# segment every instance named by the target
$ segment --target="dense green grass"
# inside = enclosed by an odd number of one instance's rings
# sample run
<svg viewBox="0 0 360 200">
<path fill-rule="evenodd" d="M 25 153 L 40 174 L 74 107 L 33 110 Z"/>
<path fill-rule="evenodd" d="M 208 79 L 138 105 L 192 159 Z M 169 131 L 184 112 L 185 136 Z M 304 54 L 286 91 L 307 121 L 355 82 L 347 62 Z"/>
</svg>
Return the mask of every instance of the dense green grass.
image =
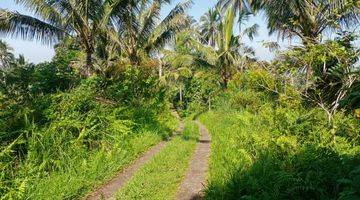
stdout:
<svg viewBox="0 0 360 200">
<path fill-rule="evenodd" d="M 201 120 L 208 128 L 212 136 L 212 151 L 210 165 L 210 183 L 206 192 L 206 199 L 312 199 L 355 199 L 359 197 L 359 188 L 357 184 L 360 179 L 360 171 L 359 147 L 357 143 L 350 142 L 345 137 L 337 136 L 335 143 L 330 142 L 331 138 L 326 128 L 319 123 L 313 124 L 313 118 L 303 122 L 292 123 L 288 117 L 297 115 L 296 111 L 287 110 L 287 117 L 283 115 L 280 119 L 282 123 L 276 120 L 279 111 L 252 113 L 245 110 L 239 111 L 221 111 L 210 112 L 201 116 Z M 304 126 L 309 133 L 304 132 Z"/>
<path fill-rule="evenodd" d="M 231 173 L 235 172 L 240 167 L 251 164 L 251 157 L 245 149 L 244 143 L 246 140 L 246 134 L 243 130 L 239 131 L 240 124 L 246 123 L 239 120 L 239 116 L 226 113 L 217 113 L 212 112 L 202 115 L 200 119 L 208 129 L 212 138 L 212 151 L 210 161 L 210 171 L 209 169 L 210 186 L 207 192 L 207 198 L 212 199 L 225 199 L 227 193 L 229 192 L 226 187 L 227 181 L 231 180 Z M 255 125 L 254 129 L 258 129 Z"/>
<path fill-rule="evenodd" d="M 126 138 L 121 145 L 109 150 L 104 149 L 89 155 L 85 152 L 79 152 L 80 155 L 88 155 L 87 156 L 87 158 L 73 158 L 68 161 L 68 167 L 64 170 L 59 171 L 49 174 L 48 176 L 33 180 L 29 190 L 28 198 L 33 199 L 76 199 L 90 192 L 92 188 L 102 184 L 105 181 L 109 179 L 120 170 L 135 160 L 138 156 L 163 139 L 164 135 L 170 135 L 170 132 L 164 133 L 154 127 L 149 126 L 138 133 L 133 133 Z M 177 126 L 178 122 L 174 117 L 167 121 L 167 126 L 173 131 Z"/>
<path fill-rule="evenodd" d="M 103 151 L 97 153 L 91 157 L 91 160 L 85 160 L 81 163 L 68 163 L 73 165 L 68 170 L 54 173 L 38 182 L 31 191 L 30 199 L 71 199 L 79 197 L 89 192 L 93 185 L 98 185 L 112 177 L 115 173 L 134 160 L 142 153 L 161 140 L 161 136 L 151 133 L 145 133 L 129 140 L 123 148 L 107 153 Z"/>
<path fill-rule="evenodd" d="M 118 192 L 117 199 L 146 199 L 161 200 L 174 199 L 178 188 L 185 174 L 190 159 L 194 151 L 196 144 L 196 140 L 199 134 L 198 127 L 193 121 L 187 121 L 185 125 L 183 136 L 177 136 L 171 141 L 167 145 L 160 153 L 155 156 L 152 160 L 139 170 L 136 174 L 124 188 Z"/>
<path fill-rule="evenodd" d="M 82 197 L 93 188 L 107 180 L 119 170 L 136 159 L 142 153 L 163 139 L 168 138 L 177 127 L 179 121 L 171 115 L 169 105 L 159 96 L 152 98 L 146 94 L 147 98 L 134 98 L 136 102 L 128 101 L 116 96 L 121 89 L 118 85 L 120 81 L 105 84 L 102 78 L 94 76 L 83 81 L 78 86 L 68 90 L 39 96 L 25 105 L 17 104 L 0 110 L 0 136 L 1 140 L 0 155 L 0 199 L 76 199 Z M 141 92 L 131 91 L 141 96 Z M 157 95 L 155 91 L 150 94 Z M 150 87 L 144 87 L 149 91 Z"/>
</svg>

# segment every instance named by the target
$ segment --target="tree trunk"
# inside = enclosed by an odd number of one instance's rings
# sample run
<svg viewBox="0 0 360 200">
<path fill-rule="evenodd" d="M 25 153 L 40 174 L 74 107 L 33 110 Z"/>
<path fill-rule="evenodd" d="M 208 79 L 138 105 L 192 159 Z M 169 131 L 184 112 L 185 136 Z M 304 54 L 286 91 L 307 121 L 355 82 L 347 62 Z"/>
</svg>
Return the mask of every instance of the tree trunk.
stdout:
<svg viewBox="0 0 360 200">
<path fill-rule="evenodd" d="M 160 61 L 159 68 L 159 78 L 161 78 L 163 73 L 162 64 Z"/>
<path fill-rule="evenodd" d="M 228 75 L 226 70 L 224 69 L 222 73 L 223 85 L 223 86 L 226 90 L 228 86 L 228 80 L 229 82 L 228 77 Z"/>
<path fill-rule="evenodd" d="M 210 112 L 211 108 L 211 96 L 209 96 L 208 101 L 208 109 Z"/>
<path fill-rule="evenodd" d="M 91 76 L 92 72 L 93 64 L 92 56 L 93 52 L 91 50 L 87 50 L 86 53 L 86 66 L 84 71 L 84 75 L 87 77 Z"/>
<path fill-rule="evenodd" d="M 224 79 L 224 88 L 227 89 L 228 87 L 228 80 L 226 76 Z"/>
<path fill-rule="evenodd" d="M 133 66 L 139 66 L 140 64 L 140 58 L 139 58 L 137 53 L 136 50 L 131 50 L 131 52 L 129 54 L 130 61 Z"/>
<path fill-rule="evenodd" d="M 183 100 L 182 88 L 180 85 L 179 90 L 179 99 L 181 103 Z"/>
<path fill-rule="evenodd" d="M 313 70 L 311 66 L 308 66 L 306 70 L 306 85 L 305 83 L 306 87 L 307 88 L 308 88 L 310 84 L 310 80 L 313 75 Z"/>
</svg>

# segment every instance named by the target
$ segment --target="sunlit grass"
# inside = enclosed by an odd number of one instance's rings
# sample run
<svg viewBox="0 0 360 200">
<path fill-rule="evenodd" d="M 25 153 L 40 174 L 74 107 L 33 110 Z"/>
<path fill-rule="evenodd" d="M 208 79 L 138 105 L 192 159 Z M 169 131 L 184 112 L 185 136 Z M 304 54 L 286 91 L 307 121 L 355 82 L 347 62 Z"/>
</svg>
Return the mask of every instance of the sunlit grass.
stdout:
<svg viewBox="0 0 360 200">
<path fill-rule="evenodd" d="M 200 116 L 201 121 L 206 125 L 212 137 L 212 152 L 210 162 L 209 183 L 206 193 L 206 199 L 311 199 L 325 199 L 348 195 L 352 197 L 354 193 L 347 193 L 347 191 L 354 191 L 354 185 L 357 179 L 352 177 L 358 172 L 358 148 L 339 136 L 336 143 L 327 143 L 328 138 L 331 138 L 328 130 L 321 124 L 311 124 L 313 137 L 323 138 L 320 140 L 314 140 L 308 136 L 304 136 L 302 126 L 308 127 L 307 122 L 299 123 L 291 123 L 292 119 L 282 117 L 278 119 L 274 116 L 260 112 L 255 114 L 245 110 L 239 111 L 225 112 L 220 109 Z M 294 111 L 286 110 L 289 115 L 296 115 Z M 289 125 L 281 127 L 279 119 L 285 124 Z M 347 180 L 345 185 L 337 180 Z M 284 110 L 280 109 L 275 112 L 275 115 Z M 340 192 L 337 188 L 341 188 L 344 192 Z"/>
<path fill-rule="evenodd" d="M 163 150 L 159 153 L 147 164 L 136 173 L 136 174 L 124 188 L 118 192 L 117 199 L 123 200 L 124 199 L 144 199 L 161 200 L 174 199 L 175 195 L 188 167 L 188 164 L 194 151 L 199 132 L 198 127 L 194 122 L 187 121 L 185 125 L 183 136 L 177 136 L 171 141 L 167 145 Z"/>
<path fill-rule="evenodd" d="M 130 164 L 143 153 L 169 135 L 175 130 L 178 124 L 178 120 L 168 115 L 166 116 L 161 116 L 165 119 L 158 119 L 162 124 L 170 130 L 168 132 L 164 132 L 163 128 L 157 129 L 156 125 L 149 125 L 144 128 L 141 128 L 138 133 L 133 133 L 126 138 L 125 139 L 120 146 L 108 150 L 104 149 L 93 153 L 84 151 L 78 152 L 80 156 L 67 159 L 67 167 L 63 170 L 57 171 L 50 174 L 48 176 L 36 178 L 31 182 L 27 197 L 30 199 L 77 199 L 84 196 L 91 191 L 94 187 L 99 186 L 107 180 L 112 178 L 118 171 Z"/>
<path fill-rule="evenodd" d="M 32 186 L 31 193 L 29 194 L 29 198 L 34 199 L 72 199 L 80 197 L 90 191 L 93 185 L 98 185 L 110 178 L 118 171 L 138 157 L 138 155 L 145 151 L 160 141 L 161 137 L 157 135 L 149 133 L 147 133 L 130 140 L 126 148 L 111 152 L 99 152 L 92 156 L 91 155 L 91 160 L 77 160 L 81 163 L 68 163 L 74 166 L 68 170 L 53 173 L 50 175 L 37 181 L 36 185 Z"/>
</svg>

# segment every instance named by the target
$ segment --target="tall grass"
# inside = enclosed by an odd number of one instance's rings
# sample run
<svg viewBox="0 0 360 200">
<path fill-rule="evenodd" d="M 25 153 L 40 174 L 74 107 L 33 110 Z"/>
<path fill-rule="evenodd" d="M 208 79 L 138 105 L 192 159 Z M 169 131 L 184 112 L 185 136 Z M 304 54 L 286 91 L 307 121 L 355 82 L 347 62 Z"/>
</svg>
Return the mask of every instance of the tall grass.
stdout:
<svg viewBox="0 0 360 200">
<path fill-rule="evenodd" d="M 201 121 L 206 125 L 212 136 L 212 151 L 210 165 L 210 183 L 206 191 L 206 199 L 269 199 L 273 200 L 286 199 L 360 199 L 360 133 L 360 121 L 350 113 L 339 111 L 334 117 L 331 125 L 328 121 L 326 113 L 321 109 L 304 101 L 294 86 L 283 82 L 266 70 L 258 68 L 238 74 L 234 77 L 227 90 L 218 95 L 213 110 L 200 116 Z"/>
<path fill-rule="evenodd" d="M 345 199 L 356 199 L 360 197 L 360 189 L 358 185 L 360 178 L 360 152 L 359 141 L 353 138 L 353 134 L 360 129 L 353 118 L 345 120 L 344 116 L 338 116 L 337 120 L 339 128 L 334 141 L 325 121 L 321 121 L 324 114 L 317 110 L 309 110 L 305 113 L 287 108 L 274 108 L 264 104 L 256 114 L 246 109 L 232 111 L 220 109 L 201 116 L 201 120 L 208 128 L 212 136 L 212 151 L 210 169 L 210 183 L 206 192 L 206 199 Z"/>
<path fill-rule="evenodd" d="M 104 94 L 106 89 L 102 79 L 94 77 L 84 81 L 78 86 L 68 91 L 59 92 L 38 97 L 31 103 L 37 106 L 32 106 L 33 110 L 18 113 L 19 116 L 12 116 L 8 121 L 1 121 L 2 125 L 11 124 L 1 130 L 7 131 L 0 136 L 6 136 L 11 143 L 1 141 L 5 146 L 0 148 L 0 168 L 2 172 L 0 178 L 0 199 L 74 199 L 82 197 L 94 187 L 100 184 L 138 157 L 142 153 L 163 139 L 168 138 L 177 126 L 178 120 L 171 116 L 169 106 L 162 102 L 161 98 L 148 98 L 149 103 L 137 101 L 137 106 L 120 102 L 115 98 L 110 98 Z M 0 114 L 3 114 L 8 111 L 17 112 L 10 107 Z M 11 140 L 14 135 L 18 135 L 17 139 Z M 15 122 L 18 117 L 19 122 Z"/>
</svg>

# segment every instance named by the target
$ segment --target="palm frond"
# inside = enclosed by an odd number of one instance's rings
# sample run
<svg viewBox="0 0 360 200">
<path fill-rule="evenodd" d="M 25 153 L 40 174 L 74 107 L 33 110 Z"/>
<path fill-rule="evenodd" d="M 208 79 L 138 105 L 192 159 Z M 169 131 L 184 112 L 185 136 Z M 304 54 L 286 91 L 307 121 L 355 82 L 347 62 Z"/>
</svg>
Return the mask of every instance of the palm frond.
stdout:
<svg viewBox="0 0 360 200">
<path fill-rule="evenodd" d="M 257 37 L 258 33 L 259 25 L 257 24 L 255 24 L 249 27 L 244 30 L 244 34 L 247 35 L 250 40 L 253 40 L 256 35 Z"/>
<path fill-rule="evenodd" d="M 318 40 L 320 35 L 326 30 L 333 29 L 340 29 L 344 26 L 349 27 L 359 23 L 360 11 L 359 5 L 356 1 L 334 0 L 319 1 L 311 0 L 302 1 L 296 0 L 266 0 L 264 1 L 254 0 L 253 6 L 258 9 L 262 9 L 266 12 L 268 19 L 268 26 L 270 34 L 277 32 L 282 38 L 297 36 L 304 40 Z"/>
<path fill-rule="evenodd" d="M 59 26 L 62 24 L 62 15 L 59 11 L 59 9 L 54 6 L 53 7 L 53 2 L 48 0 L 44 1 L 45 0 L 15 0 L 16 3 L 22 5 L 29 10 L 29 11 L 34 13 L 39 16 L 45 21 L 52 24 L 57 24 L 55 25 Z"/>
<path fill-rule="evenodd" d="M 159 1 L 154 1 L 152 5 L 140 16 L 141 29 L 139 32 L 138 37 L 139 43 L 143 44 L 148 41 L 149 38 L 153 32 L 156 27 L 156 24 L 160 17 L 160 11 L 161 5 Z"/>
<path fill-rule="evenodd" d="M 182 3 L 177 4 L 157 27 L 153 32 L 152 36 L 150 37 L 147 45 L 146 48 L 148 52 L 152 50 L 153 49 L 158 49 L 162 48 L 171 40 L 175 38 L 175 34 L 183 30 L 188 26 L 189 26 L 191 20 L 187 14 L 185 13 L 188 8 L 192 5 L 192 2 L 193 1 L 189 0 Z"/>
<path fill-rule="evenodd" d="M 235 14 L 233 9 L 228 9 L 225 19 L 224 26 L 224 39 L 225 43 L 224 47 L 224 51 L 228 51 L 230 47 L 231 41 L 233 35 L 233 31 L 234 21 Z"/>
<path fill-rule="evenodd" d="M 64 36 L 64 32 L 62 29 L 48 23 L 42 21 L 33 17 L 20 14 L 21 13 L 13 12 L 4 9 L 0 9 L 0 33 L 1 33 L 7 36 L 20 37 L 24 39 L 35 39 L 48 44 L 52 44 L 56 42 Z"/>
<path fill-rule="evenodd" d="M 280 47 L 280 45 L 276 42 L 264 42 L 262 43 L 263 47 L 264 47 L 268 49 L 269 49 L 270 52 L 273 52 L 279 49 Z"/>
</svg>

